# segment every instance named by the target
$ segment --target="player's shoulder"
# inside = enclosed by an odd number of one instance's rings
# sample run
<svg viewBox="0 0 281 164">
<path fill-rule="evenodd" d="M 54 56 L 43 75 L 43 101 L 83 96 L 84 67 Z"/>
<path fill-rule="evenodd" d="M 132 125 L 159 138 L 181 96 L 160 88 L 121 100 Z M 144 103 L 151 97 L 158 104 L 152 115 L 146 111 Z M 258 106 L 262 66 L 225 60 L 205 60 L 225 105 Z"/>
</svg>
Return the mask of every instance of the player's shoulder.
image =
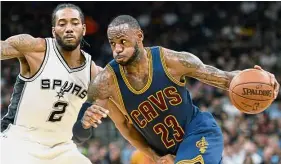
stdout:
<svg viewBox="0 0 281 164">
<path fill-rule="evenodd" d="M 166 63 L 169 63 L 174 61 L 177 60 L 176 56 L 174 55 L 178 52 L 173 50 L 172 50 L 162 46 L 154 46 L 150 48 L 153 49 L 159 49 L 159 50 L 161 57 L 165 60 L 162 60 Z"/>
<path fill-rule="evenodd" d="M 113 75 L 111 71 L 109 69 L 105 68 L 104 68 L 97 74 L 95 78 L 93 78 L 90 84 L 89 89 L 89 93 L 94 93 L 92 94 L 100 93 L 99 96 L 102 96 L 104 98 L 111 94 L 111 93 L 113 89 L 114 84 L 115 84 L 113 79 Z"/>
<path fill-rule="evenodd" d="M 39 37 L 34 37 L 28 34 L 22 34 L 20 35 L 19 36 L 19 42 L 23 42 L 22 46 L 24 50 L 25 49 L 28 50 L 31 52 L 42 52 L 46 51 L 47 47 L 47 42 L 45 38 Z"/>
<path fill-rule="evenodd" d="M 112 84 L 114 79 L 115 74 L 114 73 L 110 67 L 106 66 L 107 67 L 103 68 L 100 67 L 99 71 L 96 76 L 95 81 L 95 83 L 101 83 Z"/>
<path fill-rule="evenodd" d="M 170 48 L 161 47 L 161 51 L 163 55 L 166 60 L 166 62 L 178 62 L 180 60 L 192 57 L 195 56 L 192 53 L 184 51 L 180 51 L 169 49 Z"/>
</svg>

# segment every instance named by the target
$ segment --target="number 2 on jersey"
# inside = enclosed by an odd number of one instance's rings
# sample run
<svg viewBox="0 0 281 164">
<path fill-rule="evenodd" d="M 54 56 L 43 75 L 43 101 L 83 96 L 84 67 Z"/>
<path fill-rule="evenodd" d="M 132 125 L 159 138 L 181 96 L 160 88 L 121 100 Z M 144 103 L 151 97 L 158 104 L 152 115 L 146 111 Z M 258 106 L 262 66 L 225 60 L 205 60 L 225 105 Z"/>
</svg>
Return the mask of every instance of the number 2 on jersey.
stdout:
<svg viewBox="0 0 281 164">
<path fill-rule="evenodd" d="M 56 110 L 52 111 L 48 119 L 48 121 L 52 122 L 56 122 L 61 121 L 62 118 L 66 110 L 66 108 L 68 105 L 68 103 L 64 101 L 58 101 L 53 105 L 53 109 L 54 109 Z"/>
<path fill-rule="evenodd" d="M 173 115 L 169 115 L 165 118 L 164 123 L 159 123 L 154 126 L 153 129 L 156 133 L 157 134 L 161 134 L 161 139 L 167 149 L 175 145 L 175 140 L 178 142 L 182 141 L 184 134 L 184 132 L 182 128 L 179 124 L 175 117 Z M 173 130 L 173 138 L 175 139 L 170 139 L 169 136 L 169 132 L 168 128 L 172 128 Z"/>
</svg>

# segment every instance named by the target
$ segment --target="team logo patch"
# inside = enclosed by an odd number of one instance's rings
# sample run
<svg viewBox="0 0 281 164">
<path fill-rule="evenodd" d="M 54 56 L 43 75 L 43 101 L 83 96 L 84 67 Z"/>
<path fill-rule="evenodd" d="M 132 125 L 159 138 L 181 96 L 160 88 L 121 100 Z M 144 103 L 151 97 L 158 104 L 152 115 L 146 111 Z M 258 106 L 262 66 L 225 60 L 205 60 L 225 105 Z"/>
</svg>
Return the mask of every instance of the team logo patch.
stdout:
<svg viewBox="0 0 281 164">
<path fill-rule="evenodd" d="M 202 137 L 199 141 L 196 142 L 196 147 L 198 147 L 201 154 L 204 154 L 206 152 L 206 148 L 207 149 L 209 144 L 208 143 L 205 138 L 206 137 Z"/>
</svg>

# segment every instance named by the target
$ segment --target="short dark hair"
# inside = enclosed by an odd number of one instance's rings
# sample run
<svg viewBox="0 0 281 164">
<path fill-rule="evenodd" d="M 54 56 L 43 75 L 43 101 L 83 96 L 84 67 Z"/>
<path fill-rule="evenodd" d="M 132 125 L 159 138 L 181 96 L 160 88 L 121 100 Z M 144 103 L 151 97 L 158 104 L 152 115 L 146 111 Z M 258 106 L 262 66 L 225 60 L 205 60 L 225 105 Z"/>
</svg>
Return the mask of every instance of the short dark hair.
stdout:
<svg viewBox="0 0 281 164">
<path fill-rule="evenodd" d="M 82 24 L 86 23 L 85 22 L 84 14 L 83 13 L 81 9 L 79 9 L 81 8 L 73 4 L 67 3 L 62 3 L 64 4 L 60 4 L 53 10 L 52 17 L 52 26 L 55 26 L 56 19 L 56 15 L 57 11 L 61 10 L 62 9 L 69 8 L 77 10 L 79 13 Z"/>
<path fill-rule="evenodd" d="M 109 27 L 116 26 L 123 24 L 128 24 L 129 26 L 130 27 L 136 29 L 141 29 L 139 24 L 137 20 L 133 17 L 129 15 L 120 15 L 116 17 L 110 22 L 111 23 L 107 26 Z"/>
</svg>

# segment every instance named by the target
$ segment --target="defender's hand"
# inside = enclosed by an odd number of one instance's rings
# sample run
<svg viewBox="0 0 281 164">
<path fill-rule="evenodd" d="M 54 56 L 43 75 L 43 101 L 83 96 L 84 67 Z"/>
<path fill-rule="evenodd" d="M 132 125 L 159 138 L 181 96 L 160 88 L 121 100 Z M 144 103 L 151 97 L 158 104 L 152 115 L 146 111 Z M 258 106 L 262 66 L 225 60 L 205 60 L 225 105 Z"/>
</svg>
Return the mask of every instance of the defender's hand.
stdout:
<svg viewBox="0 0 281 164">
<path fill-rule="evenodd" d="M 104 108 L 97 105 L 93 105 L 86 110 L 82 119 L 82 124 L 84 129 L 87 129 L 91 127 L 92 126 L 96 128 L 98 127 L 99 126 L 97 125 L 102 123 L 101 119 L 104 118 L 106 118 L 109 112 L 108 110 Z"/>
<path fill-rule="evenodd" d="M 274 96 L 274 99 L 276 99 L 278 95 L 280 87 L 280 85 L 277 81 L 274 74 L 273 74 L 262 69 L 260 66 L 256 65 L 255 64 L 254 68 L 260 70 L 267 72 L 270 76 L 271 78 L 271 85 L 274 86 L 274 94 L 273 92 Z"/>
</svg>

